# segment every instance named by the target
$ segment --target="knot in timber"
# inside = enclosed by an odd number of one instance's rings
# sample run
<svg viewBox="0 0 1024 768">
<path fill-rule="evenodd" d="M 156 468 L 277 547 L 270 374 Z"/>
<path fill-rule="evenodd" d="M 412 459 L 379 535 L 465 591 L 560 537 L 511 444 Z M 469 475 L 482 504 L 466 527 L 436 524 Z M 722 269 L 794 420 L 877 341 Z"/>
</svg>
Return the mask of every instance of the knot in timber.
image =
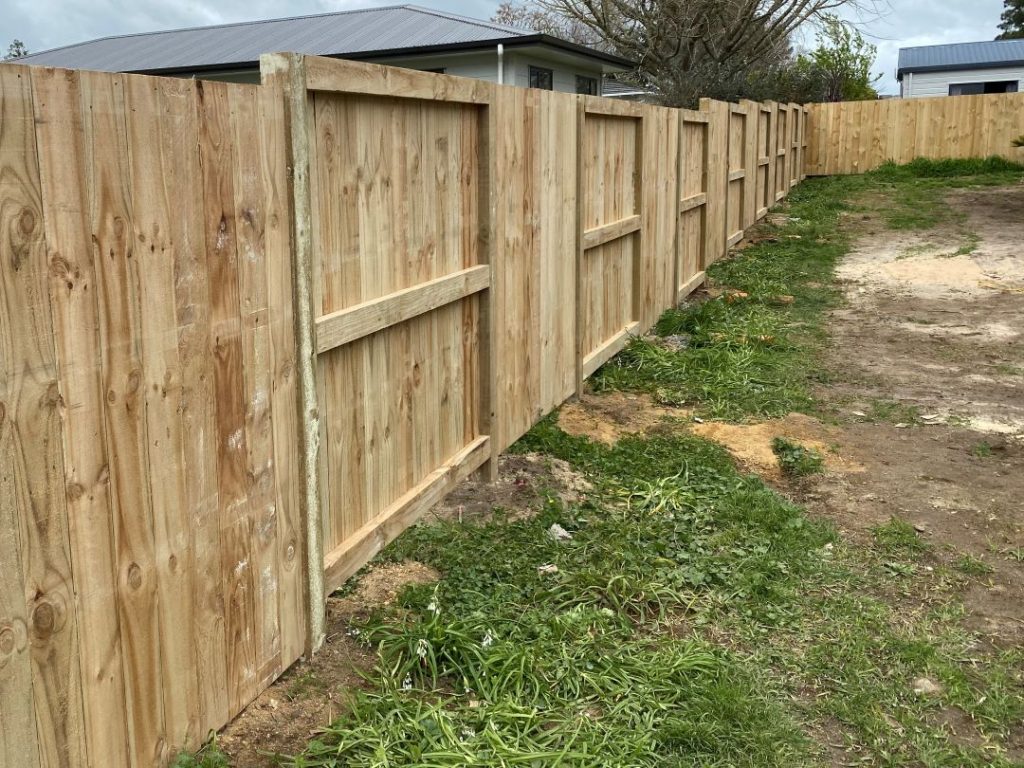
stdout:
<svg viewBox="0 0 1024 768">
<path fill-rule="evenodd" d="M 136 563 L 132 562 L 130 565 L 127 572 L 127 582 L 130 588 L 137 591 L 143 585 L 143 576 L 141 567 Z"/>
</svg>

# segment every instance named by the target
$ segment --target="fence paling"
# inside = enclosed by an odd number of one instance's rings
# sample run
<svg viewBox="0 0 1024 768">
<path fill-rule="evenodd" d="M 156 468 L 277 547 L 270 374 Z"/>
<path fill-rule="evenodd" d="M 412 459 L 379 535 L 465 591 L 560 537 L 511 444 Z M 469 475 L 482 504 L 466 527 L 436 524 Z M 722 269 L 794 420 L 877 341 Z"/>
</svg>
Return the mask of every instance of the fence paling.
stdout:
<svg viewBox="0 0 1024 768">
<path fill-rule="evenodd" d="M 297 55 L 265 56 L 261 86 L 0 65 L 0 312 L 5 374 L 0 381 L 0 446 L 7 468 L 0 510 L 0 596 L 0 763 L 33 766 L 55 763 L 159 764 L 227 722 L 303 653 L 315 650 L 324 635 L 324 597 L 460 481 L 480 467 L 492 477 L 497 455 L 545 414 L 581 390 L 585 378 L 702 281 L 707 267 L 800 176 L 804 110 L 794 106 L 703 102 L 701 110 L 677 110 Z M 789 134 L 775 129 L 780 111 L 791 114 Z M 795 159 L 781 172 L 782 149 Z"/>
</svg>

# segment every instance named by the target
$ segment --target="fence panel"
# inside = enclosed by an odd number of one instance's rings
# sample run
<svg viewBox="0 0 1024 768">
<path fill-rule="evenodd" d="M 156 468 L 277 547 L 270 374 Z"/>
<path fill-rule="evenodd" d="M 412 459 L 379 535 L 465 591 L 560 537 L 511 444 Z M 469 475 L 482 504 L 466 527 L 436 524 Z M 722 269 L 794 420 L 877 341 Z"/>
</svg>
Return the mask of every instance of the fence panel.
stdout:
<svg viewBox="0 0 1024 768">
<path fill-rule="evenodd" d="M 676 289 L 678 302 L 704 280 L 708 239 L 708 163 L 709 159 L 708 124 L 708 113 L 691 110 L 680 110 L 679 119 L 680 142 L 679 157 L 679 239 Z"/>
<path fill-rule="evenodd" d="M 630 335 L 639 331 L 641 308 L 641 215 L 644 209 L 644 188 L 641 184 L 643 141 L 642 108 L 635 104 L 613 102 L 599 97 L 592 97 L 580 103 L 579 215 L 578 352 L 580 363 L 577 377 L 580 382 L 623 348 Z"/>
<path fill-rule="evenodd" d="M 807 107 L 807 150 L 806 173 L 813 175 L 862 173 L 876 168 L 887 161 L 906 163 L 917 157 L 936 159 L 970 158 L 997 155 L 1024 163 L 1024 148 L 1012 147 L 1012 140 L 1024 134 L 1024 93 L 986 95 L 813 104 Z"/>
<path fill-rule="evenodd" d="M 290 293 L 272 289 L 289 248 L 281 95 L 249 86 L 2 66 L 0 153 L 4 167 L 0 209 L 18 225 L 2 240 L 18 257 L 4 253 L 4 413 L 0 439 L 15 473 L 4 501 L 0 546 L 10 547 L 9 529 L 29 531 L 5 563 L 0 601 L 0 648 L 12 653 L 0 663 L 0 693 L 5 703 L 1 761 L 5 764 L 149 764 L 166 762 L 181 745 L 196 745 L 210 729 L 222 726 L 301 654 L 304 642 L 302 584 L 297 567 L 296 505 L 287 497 L 297 472 L 289 446 L 294 410 Z M 8 730 L 9 687 L 20 685 L 19 710 L 31 714 L 31 724 Z M 37 748 L 20 743 L 29 733 Z"/>
<path fill-rule="evenodd" d="M 462 81 L 370 65 L 343 67 L 309 58 L 296 64 L 307 71 L 312 264 L 311 302 L 315 328 L 316 372 L 320 416 L 321 515 L 326 591 L 337 588 L 456 481 L 489 459 L 490 382 L 488 321 L 490 285 L 489 89 L 465 88 Z"/>
<path fill-rule="evenodd" d="M 730 103 L 701 98 L 701 111 L 708 114 L 707 140 L 708 144 L 707 163 L 707 204 L 706 217 L 707 225 L 704 261 L 707 266 L 725 256 L 727 249 L 727 230 L 729 158 L 729 137 Z"/>
</svg>

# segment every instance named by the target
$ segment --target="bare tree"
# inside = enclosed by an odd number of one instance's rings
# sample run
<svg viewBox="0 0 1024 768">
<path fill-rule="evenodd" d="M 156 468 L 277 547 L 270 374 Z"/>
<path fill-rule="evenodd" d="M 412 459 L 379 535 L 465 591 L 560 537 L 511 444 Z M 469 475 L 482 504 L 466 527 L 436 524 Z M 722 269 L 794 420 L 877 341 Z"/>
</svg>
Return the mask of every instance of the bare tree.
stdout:
<svg viewBox="0 0 1024 768">
<path fill-rule="evenodd" d="M 819 21 L 843 6 L 863 7 L 875 0 L 539 0 L 541 6 L 549 12 L 592 30 L 616 53 L 637 62 L 636 78 L 642 84 L 654 89 L 667 105 L 691 106 L 701 96 L 716 96 L 733 90 L 753 73 L 787 57 L 794 32 L 802 25 Z"/>
<path fill-rule="evenodd" d="M 519 29 L 550 35 L 563 40 L 601 49 L 606 46 L 600 33 L 591 26 L 540 5 L 504 0 L 497 8 L 490 21 Z"/>
</svg>

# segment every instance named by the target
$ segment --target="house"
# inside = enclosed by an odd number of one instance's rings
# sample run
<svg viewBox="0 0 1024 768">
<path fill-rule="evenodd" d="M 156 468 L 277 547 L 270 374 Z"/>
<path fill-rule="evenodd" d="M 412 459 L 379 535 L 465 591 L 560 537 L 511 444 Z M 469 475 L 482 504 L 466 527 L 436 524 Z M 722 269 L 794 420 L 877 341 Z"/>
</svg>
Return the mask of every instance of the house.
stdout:
<svg viewBox="0 0 1024 768">
<path fill-rule="evenodd" d="M 905 48 L 899 50 L 897 73 L 901 97 L 907 98 L 1017 92 L 1021 90 L 1021 82 L 1024 78 L 1024 39 L 987 41 Z"/>
<path fill-rule="evenodd" d="M 615 76 L 605 76 L 600 87 L 601 95 L 625 101 L 635 101 L 639 102 L 652 101 L 656 95 L 652 90 L 616 79 Z"/>
<path fill-rule="evenodd" d="M 603 75 L 630 70 L 634 63 L 620 57 L 546 35 L 411 5 L 404 5 L 101 38 L 25 56 L 18 63 L 68 68 L 259 83 L 259 55 L 271 52 L 292 52 L 365 61 L 549 90 L 600 95 Z"/>
</svg>

